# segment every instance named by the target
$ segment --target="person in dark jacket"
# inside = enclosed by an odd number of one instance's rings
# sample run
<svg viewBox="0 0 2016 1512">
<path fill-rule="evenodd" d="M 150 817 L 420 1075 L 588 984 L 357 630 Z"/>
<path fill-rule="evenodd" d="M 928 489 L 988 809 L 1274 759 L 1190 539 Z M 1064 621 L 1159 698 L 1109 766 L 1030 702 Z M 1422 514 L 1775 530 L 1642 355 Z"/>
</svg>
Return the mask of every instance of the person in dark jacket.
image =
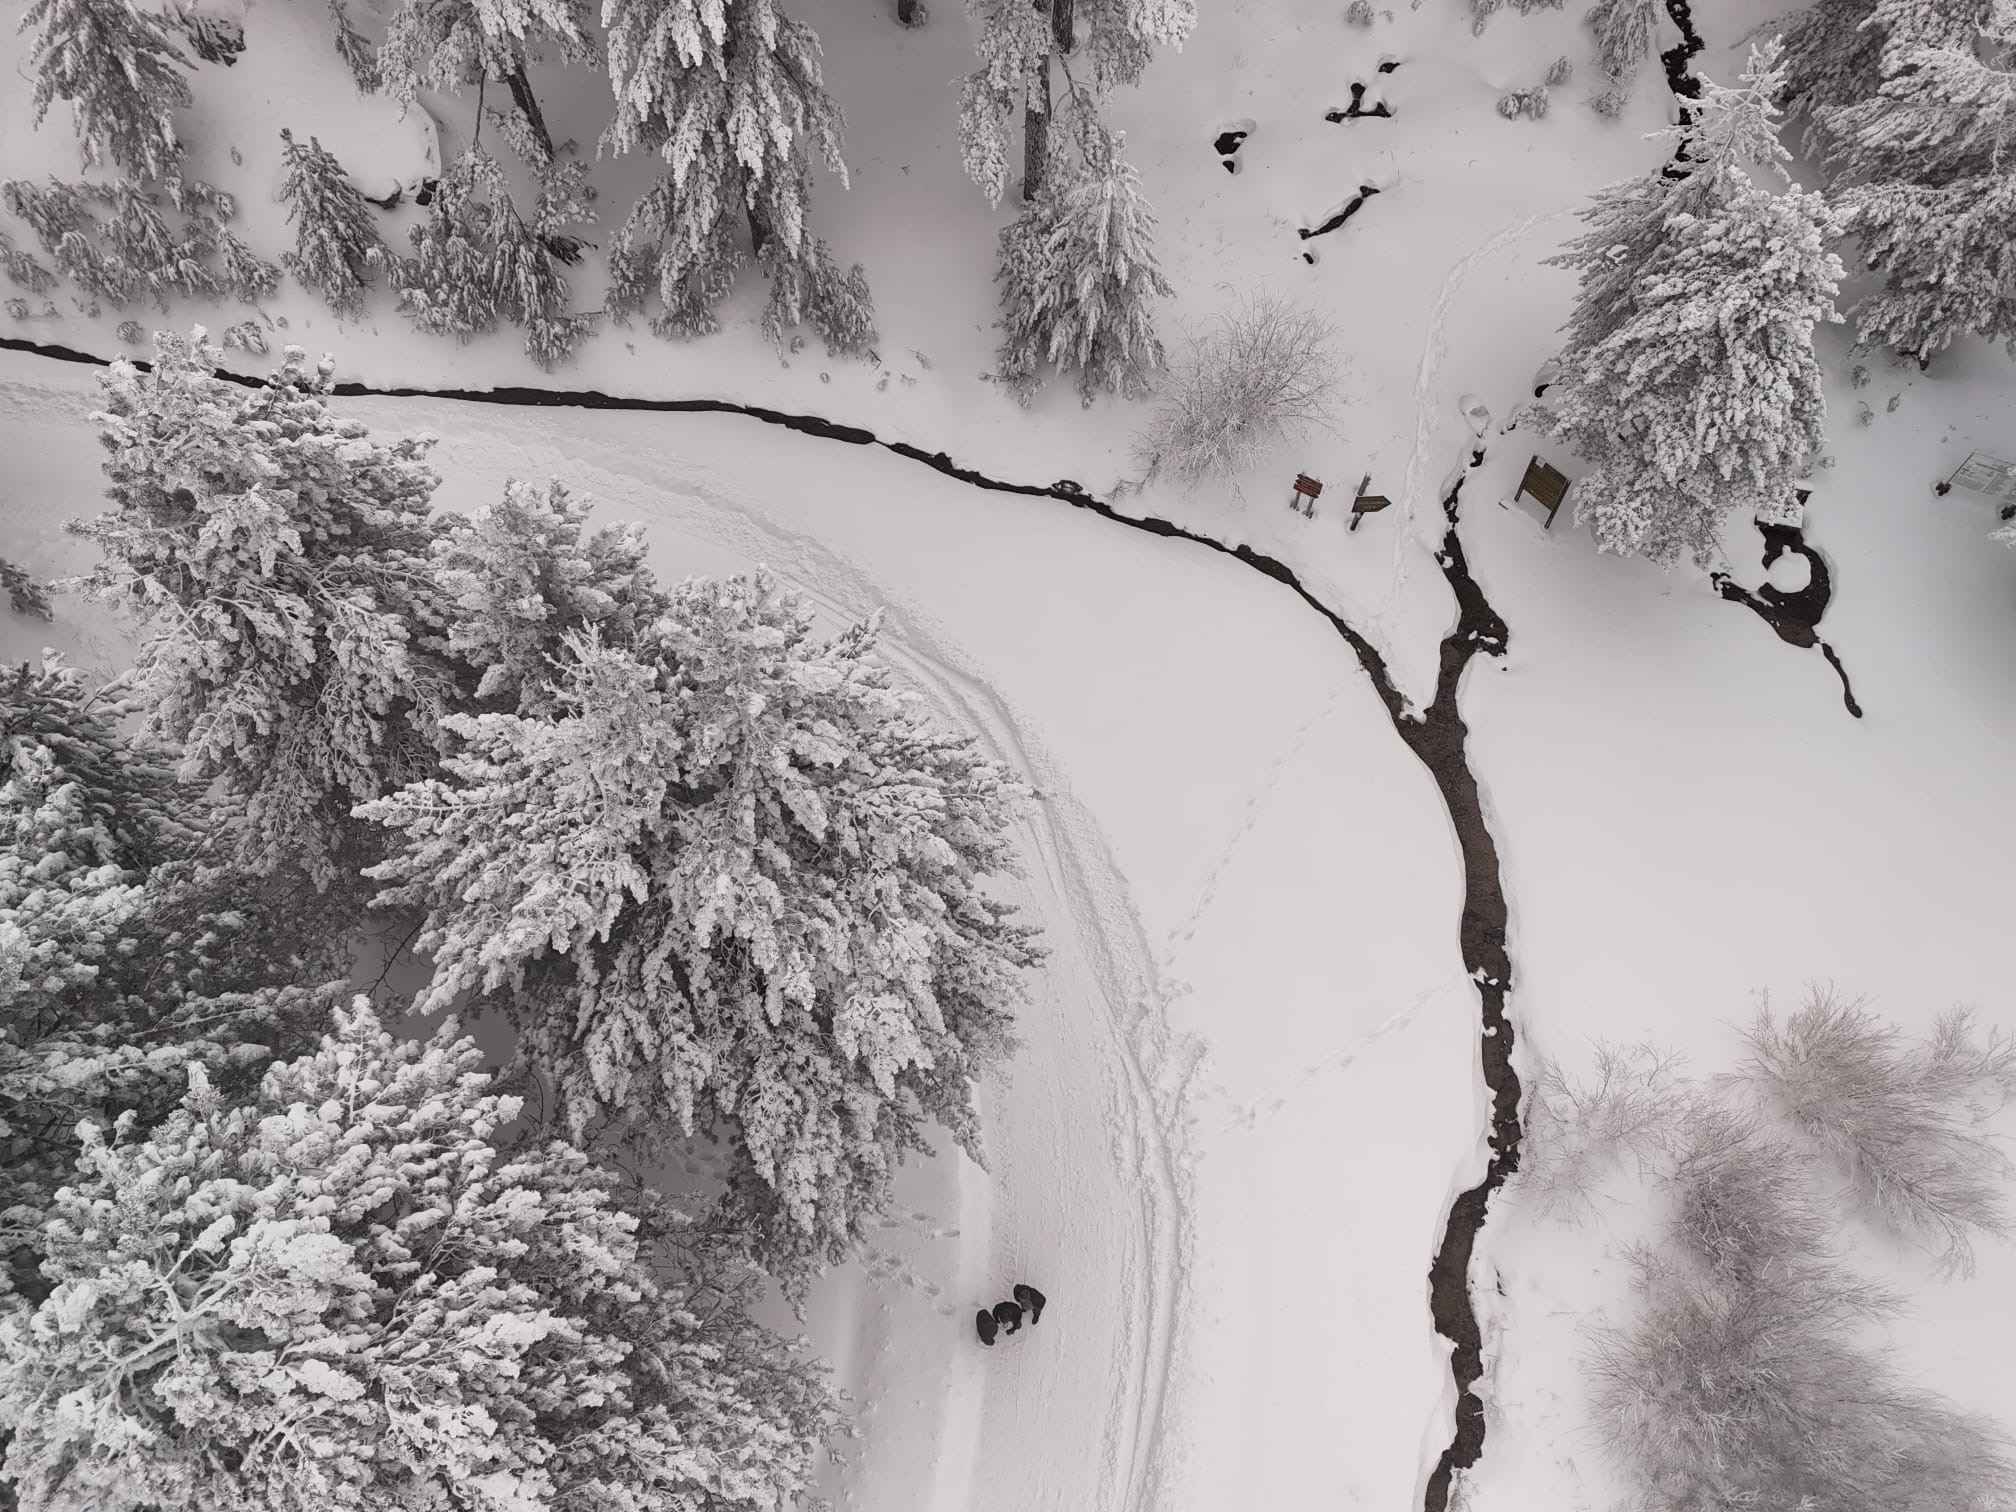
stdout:
<svg viewBox="0 0 2016 1512">
<path fill-rule="evenodd" d="M 981 1343 L 989 1348 L 994 1346 L 998 1326 L 994 1314 L 985 1310 L 979 1310 L 976 1315 L 976 1327 Z"/>
<path fill-rule="evenodd" d="M 1023 1314 L 1021 1307 L 1010 1300 L 996 1303 L 993 1309 L 993 1316 L 1003 1332 L 1011 1335 L 1020 1328 Z"/>
<path fill-rule="evenodd" d="M 1027 1315 L 1028 1321 L 1032 1326 L 1040 1322 L 1040 1317 L 1047 1300 L 1043 1294 L 1027 1284 L 1018 1283 L 1014 1286 L 1012 1294 L 1015 1301 Z"/>
</svg>

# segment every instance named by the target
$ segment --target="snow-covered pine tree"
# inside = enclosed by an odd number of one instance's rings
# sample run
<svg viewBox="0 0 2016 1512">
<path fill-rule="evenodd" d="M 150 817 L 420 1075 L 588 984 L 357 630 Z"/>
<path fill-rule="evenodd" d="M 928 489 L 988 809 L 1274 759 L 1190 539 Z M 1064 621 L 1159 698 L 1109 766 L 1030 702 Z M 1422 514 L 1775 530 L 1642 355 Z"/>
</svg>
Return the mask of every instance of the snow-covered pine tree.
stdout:
<svg viewBox="0 0 2016 1512">
<path fill-rule="evenodd" d="M 1687 151 L 1678 177 L 1661 170 L 1601 191 L 1583 217 L 1593 227 L 1550 262 L 1576 269 L 1583 283 L 1560 358 L 1561 377 L 1534 411 L 1540 429 L 1566 442 L 1592 466 L 1577 486 L 1579 519 L 1590 521 L 1600 546 L 1670 565 L 1684 555 L 1705 566 L 1717 556 L 1722 522 L 1733 513 L 1783 520 L 1794 507 L 1795 486 L 1823 444 L 1824 404 L 1812 333 L 1817 322 L 1839 319 L 1832 303 L 1843 269 L 1826 244 L 1840 232 L 1839 218 L 1818 195 L 1792 188 L 1775 195 L 1749 179 L 1748 165 L 1781 171 L 1787 155 L 1776 139 L 1777 49 L 1770 44 L 1754 51 L 1739 90 L 1705 83 L 1692 123 L 1676 130 Z"/>
<path fill-rule="evenodd" d="M 1033 7 L 1024 0 L 967 0 L 980 67 L 961 81 L 961 155 L 968 174 L 997 205 L 1008 184 L 1012 132 L 1018 109 L 1024 122 L 1024 202 L 1047 193 L 1046 176 L 1059 159 L 1053 134 L 1084 134 L 1098 121 L 1103 101 L 1115 88 L 1137 84 L 1157 45 L 1180 49 L 1196 22 L 1195 0 L 1044 0 Z M 1052 98 L 1052 59 L 1066 72 L 1065 110 L 1059 110 Z M 1071 76 L 1066 55 L 1081 57 L 1082 79 Z"/>
<path fill-rule="evenodd" d="M 390 22 L 375 61 L 380 88 L 395 98 L 411 102 L 422 87 L 452 92 L 493 79 L 504 83 L 548 162 L 558 150 L 526 72 L 531 63 L 547 61 L 592 65 L 595 59 L 588 0 L 406 0 Z"/>
<path fill-rule="evenodd" d="M 416 256 L 396 262 L 392 276 L 404 310 L 422 330 L 463 339 L 492 329 L 499 315 L 525 330 L 525 350 L 545 370 L 567 360 L 592 328 L 594 316 L 572 311 L 572 287 L 562 267 L 578 258 L 578 241 L 565 230 L 592 220 L 591 195 L 584 165 L 562 157 L 543 173 L 541 191 L 530 219 L 520 213 L 502 165 L 479 146 L 472 146 L 440 180 L 429 219 L 410 233 Z"/>
<path fill-rule="evenodd" d="M 840 1422 L 821 1369 L 749 1318 L 757 1287 L 694 1235 L 683 1214 L 634 1187 L 618 1207 L 615 1178 L 563 1143 L 501 1150 L 494 1141 L 520 1108 L 489 1090 L 478 1050 L 447 1027 L 426 1045 L 394 1039 L 360 998 L 312 1054 L 269 1069 L 250 1096 L 231 1098 L 195 1065 L 180 1107 L 151 1129 L 129 1119 L 89 1129 L 76 1177 L 55 1202 L 42 1270 L 54 1289 L 34 1310 L 0 1320 L 0 1427 L 12 1432 L 3 1469 L 35 1512 L 188 1512 L 197 1508 L 386 1512 L 417 1508 L 769 1512 L 810 1491 L 815 1458 Z"/>
<path fill-rule="evenodd" d="M 349 69 L 359 92 L 376 93 L 382 88 L 376 51 L 351 20 L 344 0 L 327 0 L 335 33 L 335 49 Z"/>
<path fill-rule="evenodd" d="M 519 1028 L 521 1056 L 550 1083 L 553 1106 L 577 1139 L 600 1137 L 648 1150 L 703 1130 L 731 1152 L 729 1213 L 768 1268 L 794 1279 L 846 1253 L 888 1201 L 893 1167 L 935 1120 L 977 1156 L 974 1080 L 1006 1053 L 1021 971 L 1040 957 L 1033 935 L 981 883 L 1016 865 L 1006 831 L 1027 791 L 969 740 L 940 731 L 873 657 L 873 622 L 816 641 L 808 608 L 761 576 L 684 584 L 634 652 L 576 633 L 539 715 L 453 716 L 445 773 L 359 811 L 403 834 L 404 849 L 372 873 L 390 884 L 380 902 L 429 910 L 419 945 L 436 966 L 418 1007 L 438 1010 L 469 990 L 496 995 Z"/>
<path fill-rule="evenodd" d="M 1953 181 L 1942 186 L 1893 180 L 1850 186 L 1837 199 L 1847 229 L 1856 236 L 1866 269 L 1884 275 L 1884 287 L 1860 300 L 1851 311 L 1860 347 L 1890 347 L 1924 365 L 1963 334 L 2001 343 L 2016 356 L 2016 240 L 2009 235 L 2016 216 L 2016 179 L 2006 171 Z"/>
<path fill-rule="evenodd" d="M 1587 16 L 1586 23 L 1593 31 L 1600 65 L 1621 100 L 1645 59 L 1655 51 L 1658 19 L 1663 12 L 1659 0 L 1598 0 Z"/>
<path fill-rule="evenodd" d="M 335 158 L 312 137 L 304 147 L 284 127 L 281 132 L 285 173 L 280 198 L 289 205 L 288 218 L 295 228 L 295 249 L 283 255 L 283 264 L 305 287 L 319 291 L 334 313 L 354 320 L 363 314 L 366 288 L 374 282 L 387 253 L 370 208 Z"/>
<path fill-rule="evenodd" d="M 1153 252 L 1154 216 L 1140 190 L 1138 175 L 1119 153 L 1123 138 L 1093 124 L 1080 132 L 1083 156 L 1075 160 L 1058 152 L 1052 192 L 1029 206 L 1001 233 L 996 278 L 1001 290 L 1004 337 L 998 355 L 998 372 L 1023 404 L 1041 387 L 1050 365 L 1076 373 L 1081 400 L 1088 406 L 1100 390 L 1135 397 L 1148 391 L 1166 359 L 1154 322 L 1155 301 L 1172 293 Z"/>
<path fill-rule="evenodd" d="M 0 1311 L 11 1298 L 37 1300 L 49 1289 L 36 1273 L 43 1219 L 57 1189 L 74 1174 L 79 1120 L 166 1115 L 181 1094 L 186 1065 L 200 1061 L 225 1083 L 256 1071 L 276 1047 L 301 1044 L 301 1029 L 326 1017 L 328 997 L 292 985 L 296 971 L 348 966 L 317 918 L 253 880 L 226 874 L 202 858 L 229 815 L 175 783 L 167 753 L 122 733 L 120 725 L 139 711 L 128 687 L 91 685 L 77 672 L 53 661 L 0 672 Z"/>
<path fill-rule="evenodd" d="M 448 653 L 462 666 L 472 706 L 503 712 L 530 713 L 551 711 L 551 682 L 562 674 L 567 636 L 592 630 L 603 645 L 630 650 L 667 605 L 645 561 L 646 546 L 641 527 L 631 525 L 589 530 L 590 501 L 572 494 L 555 478 L 542 489 L 523 481 L 508 482 L 502 501 L 471 514 L 447 517 L 432 549 L 432 574 L 451 607 Z"/>
<path fill-rule="evenodd" d="M 602 153 L 656 152 L 667 165 L 658 182 L 641 197 L 615 239 L 607 308 L 619 318 L 641 311 L 655 291 L 662 308 L 651 324 L 661 336 L 693 336 L 719 329 L 715 311 L 745 259 L 740 233 L 746 219 L 752 252 L 772 287 L 762 326 L 775 343 L 802 320 L 837 354 L 863 351 L 873 342 L 872 301 L 859 264 L 843 271 L 807 223 L 812 153 L 846 186 L 840 110 L 824 89 L 817 36 L 767 0 L 605 0 L 603 14 L 616 112 L 601 140 Z"/>
<path fill-rule="evenodd" d="M 1801 11 L 1757 29 L 1777 35 L 1784 48 L 1781 104 L 1791 119 L 1803 120 L 1805 146 L 1816 150 L 1826 145 L 1825 113 L 1872 99 L 1886 79 L 1900 71 L 1900 54 L 1921 48 L 1966 47 L 1990 22 L 1999 0 L 1816 0 Z"/>
<path fill-rule="evenodd" d="M 1839 187 L 1837 202 L 1870 270 L 1885 274 L 1885 286 L 1855 307 L 1858 343 L 1865 346 L 1890 345 L 1926 365 L 1932 355 L 1965 333 L 2008 342 L 2016 335 L 2016 284 L 2011 283 L 2006 219 L 2015 186 L 2007 152 L 2016 145 L 2016 76 L 1982 62 L 1970 45 L 1890 51 L 1895 70 L 1871 100 L 1818 113 L 1831 181 Z"/>
<path fill-rule="evenodd" d="M 194 339 L 159 335 L 153 373 L 117 361 L 104 378 L 100 426 L 114 510 L 72 528 L 98 543 L 104 558 L 81 586 L 133 613 L 149 633 L 137 660 L 152 695 L 147 726 L 180 750 L 186 778 L 218 779 L 247 806 L 239 853 L 257 871 L 294 859 L 323 885 L 356 869 L 351 806 L 433 770 L 436 721 L 449 677 L 426 644 L 441 616 L 425 570 L 434 475 L 423 463 L 430 439 L 374 443 L 363 426 L 327 412 L 333 358 L 312 367 L 297 347 L 263 386 L 248 390 L 212 376 L 222 356 L 198 328 Z"/>
<path fill-rule="evenodd" d="M 110 163 L 143 181 L 167 176 L 180 162 L 183 149 L 173 124 L 173 113 L 192 104 L 185 72 L 191 64 L 173 43 L 162 20 L 127 0 L 30 0 L 19 29 L 40 28 L 33 53 L 35 122 L 39 126 L 55 99 L 70 102 L 86 167 Z"/>
</svg>

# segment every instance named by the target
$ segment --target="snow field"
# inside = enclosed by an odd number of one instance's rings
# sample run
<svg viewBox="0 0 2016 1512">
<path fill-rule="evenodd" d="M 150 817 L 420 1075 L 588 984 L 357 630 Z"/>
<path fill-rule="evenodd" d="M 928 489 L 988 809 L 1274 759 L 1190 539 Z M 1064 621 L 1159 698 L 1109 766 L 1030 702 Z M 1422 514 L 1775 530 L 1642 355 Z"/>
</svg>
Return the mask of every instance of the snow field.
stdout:
<svg viewBox="0 0 2016 1512">
<path fill-rule="evenodd" d="M 345 402 L 378 433 L 432 429 L 444 508 L 492 499 L 506 476 L 559 475 L 600 500 L 599 517 L 643 519 L 668 576 L 770 563 L 835 620 L 889 603 L 888 652 L 906 676 L 1023 770 L 1044 795 L 1021 838 L 1030 869 L 1015 893 L 1045 925 L 1053 951 L 1025 1013 L 1025 1050 L 985 1093 L 991 1172 L 954 1159 L 912 1167 L 876 1274 L 836 1273 L 814 1292 L 811 1335 L 861 1403 L 863 1439 L 830 1488 L 842 1505 L 954 1508 L 1217 1508 L 1253 1489 L 1291 1502 L 1326 1484 L 1373 1503 L 1413 1496 L 1441 1442 L 1446 1369 L 1427 1322 L 1423 1273 L 1454 1175 L 1480 1156 L 1473 1012 L 1455 950 L 1455 854 L 1439 805 L 1335 635 L 1276 585 L 1192 545 L 1145 540 L 1054 502 L 983 495 L 875 449 L 844 448 L 732 418 L 492 410 L 434 402 Z M 48 464 L 40 487 L 88 512 L 100 486 L 87 436 L 94 375 L 10 355 L 0 360 L 7 432 Z M 1024 1278 L 1051 1295 L 1044 1324 L 981 1351 L 969 1316 Z"/>
</svg>

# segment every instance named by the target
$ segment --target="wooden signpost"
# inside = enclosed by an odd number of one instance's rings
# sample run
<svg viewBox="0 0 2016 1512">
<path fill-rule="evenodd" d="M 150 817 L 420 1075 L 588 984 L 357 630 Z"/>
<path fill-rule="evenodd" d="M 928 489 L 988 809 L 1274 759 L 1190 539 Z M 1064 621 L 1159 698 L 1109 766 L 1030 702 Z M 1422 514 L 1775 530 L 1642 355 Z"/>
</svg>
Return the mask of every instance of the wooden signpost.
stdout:
<svg viewBox="0 0 2016 1512">
<path fill-rule="evenodd" d="M 1291 498 L 1291 509 L 1296 509 L 1313 519 L 1313 507 L 1315 499 L 1320 496 L 1323 486 L 1320 481 L 1314 479 L 1305 474 L 1297 474 L 1294 485 L 1294 492 Z"/>
<path fill-rule="evenodd" d="M 1515 496 L 1515 501 L 1521 494 L 1529 494 L 1548 511 L 1544 528 L 1550 529 L 1570 484 L 1566 476 L 1536 456 L 1532 456 Z"/>
<path fill-rule="evenodd" d="M 1390 506 L 1392 501 L 1386 496 L 1368 494 L 1370 473 L 1362 479 L 1351 507 L 1351 518 L 1349 530 L 1355 532 L 1364 515 L 1377 512 Z"/>
</svg>

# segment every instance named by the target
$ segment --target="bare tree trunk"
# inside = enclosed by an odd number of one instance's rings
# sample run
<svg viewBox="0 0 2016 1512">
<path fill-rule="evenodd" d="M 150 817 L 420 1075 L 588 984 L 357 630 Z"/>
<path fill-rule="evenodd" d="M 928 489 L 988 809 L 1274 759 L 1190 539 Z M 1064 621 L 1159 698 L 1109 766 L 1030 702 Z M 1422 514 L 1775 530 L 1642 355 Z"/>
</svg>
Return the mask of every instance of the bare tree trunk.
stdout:
<svg viewBox="0 0 2016 1512">
<path fill-rule="evenodd" d="M 531 88 L 524 67 L 521 63 L 504 80 L 509 88 L 515 103 L 528 122 L 549 164 L 554 156 L 554 144 L 538 101 Z M 536 165 L 543 169 L 546 164 Z"/>
</svg>

